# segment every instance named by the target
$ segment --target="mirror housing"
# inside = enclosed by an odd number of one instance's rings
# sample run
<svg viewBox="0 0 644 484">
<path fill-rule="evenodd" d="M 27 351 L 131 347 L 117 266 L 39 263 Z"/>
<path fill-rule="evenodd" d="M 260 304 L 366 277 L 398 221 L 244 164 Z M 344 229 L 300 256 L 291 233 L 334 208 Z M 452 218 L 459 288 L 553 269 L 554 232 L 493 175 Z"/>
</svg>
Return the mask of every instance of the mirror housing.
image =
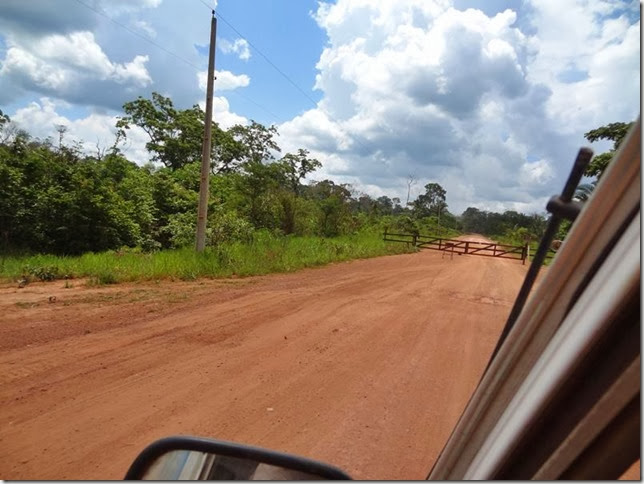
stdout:
<svg viewBox="0 0 644 484">
<path fill-rule="evenodd" d="M 175 436 L 157 440 L 144 449 L 133 462 L 125 476 L 125 480 L 305 480 L 351 480 L 345 472 L 332 466 L 306 458 L 270 450 L 224 441 L 184 436 Z"/>
</svg>

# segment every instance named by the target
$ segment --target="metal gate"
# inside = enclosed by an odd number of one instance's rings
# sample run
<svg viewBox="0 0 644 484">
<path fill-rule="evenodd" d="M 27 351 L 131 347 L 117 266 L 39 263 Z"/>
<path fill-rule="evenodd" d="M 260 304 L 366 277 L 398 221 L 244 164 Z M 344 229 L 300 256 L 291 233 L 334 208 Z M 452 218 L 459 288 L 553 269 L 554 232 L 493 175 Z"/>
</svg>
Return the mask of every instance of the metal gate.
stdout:
<svg viewBox="0 0 644 484">
<path fill-rule="evenodd" d="M 402 242 L 423 249 L 429 249 L 447 252 L 454 254 L 461 255 L 465 254 L 504 258 L 519 260 L 524 264 L 528 256 L 528 245 L 516 246 L 504 244 L 480 242 L 452 239 L 416 234 L 409 234 L 389 233 L 385 231 L 383 240 L 390 242 Z"/>
</svg>

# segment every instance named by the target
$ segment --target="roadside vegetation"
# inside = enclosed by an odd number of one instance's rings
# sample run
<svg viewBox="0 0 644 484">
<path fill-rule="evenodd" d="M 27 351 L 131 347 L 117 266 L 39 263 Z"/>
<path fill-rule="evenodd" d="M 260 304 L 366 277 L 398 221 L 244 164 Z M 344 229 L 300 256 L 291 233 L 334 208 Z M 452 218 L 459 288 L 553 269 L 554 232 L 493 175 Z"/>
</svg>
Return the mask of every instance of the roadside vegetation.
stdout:
<svg viewBox="0 0 644 484">
<path fill-rule="evenodd" d="M 0 279 L 29 281 L 85 277 L 98 284 L 145 279 L 242 276 L 287 271 L 338 261 L 400 253 L 411 249 L 402 244 L 382 242 L 384 230 L 455 237 L 464 231 L 503 236 L 518 244 L 539 239 L 545 225 L 545 215 L 526 215 L 511 211 L 498 214 L 469 207 L 460 217 L 449 213 L 445 191 L 438 183 L 427 183 L 418 198 L 404 200 L 382 196 L 375 198 L 350 186 L 329 180 L 309 181 L 310 176 L 322 166 L 305 148 L 282 154 L 276 128 L 253 122 L 224 130 L 214 125 L 206 252 L 198 255 L 193 250 L 197 208 L 204 111 L 197 105 L 183 110 L 175 108 L 170 99 L 153 92 L 151 99 L 139 98 L 124 105 L 125 115 L 116 122 L 113 146 L 97 147 L 90 155 L 82 142 L 66 140 L 66 126 L 57 126 L 58 139 L 36 139 L 18 128 L 0 110 Z M 132 128 L 146 132 L 151 163 L 141 167 L 125 157 Z M 417 180 L 410 176 L 409 187 Z"/>
<path fill-rule="evenodd" d="M 124 106 L 126 116 L 117 121 L 114 145 L 98 148 L 90 156 L 81 143 L 66 141 L 66 127 L 58 126 L 59 139 L 34 139 L 26 132 L 18 129 L 0 111 L 0 279 L 17 281 L 48 280 L 83 277 L 100 284 L 146 279 L 243 276 L 293 270 L 333 262 L 410 251 L 404 245 L 383 243 L 384 228 L 401 224 L 444 233 L 458 233 L 458 222 L 448 211 L 443 190 L 435 201 L 421 196 L 414 206 L 401 207 L 400 200 L 387 197 L 372 198 L 348 185 L 326 180 L 309 182 L 305 179 L 322 165 L 304 149 L 281 155 L 276 128 L 254 123 L 223 130 L 215 126 L 212 158 L 207 248 L 203 255 L 193 252 L 198 196 L 203 112 L 198 106 L 185 110 L 175 109 L 171 100 L 155 93 L 151 99 L 138 99 Z M 129 131 L 136 126 L 150 135 L 147 147 L 154 162 L 141 167 L 124 157 Z"/>
<path fill-rule="evenodd" d="M 386 244 L 379 233 L 372 231 L 365 231 L 355 234 L 329 238 L 299 236 L 289 237 L 277 237 L 267 232 L 259 232 L 252 242 L 228 242 L 206 249 L 204 253 L 196 253 L 192 247 L 149 252 L 143 252 L 139 249 L 126 249 L 96 253 L 87 253 L 79 256 L 41 255 L 9 257 L 0 257 L 0 273 L 6 279 L 23 281 L 88 278 L 88 284 L 107 284 L 130 281 L 171 279 L 191 280 L 203 277 L 226 277 L 255 275 L 279 272 L 287 272 L 334 262 L 408 252 L 408 248 L 402 244 Z"/>
</svg>

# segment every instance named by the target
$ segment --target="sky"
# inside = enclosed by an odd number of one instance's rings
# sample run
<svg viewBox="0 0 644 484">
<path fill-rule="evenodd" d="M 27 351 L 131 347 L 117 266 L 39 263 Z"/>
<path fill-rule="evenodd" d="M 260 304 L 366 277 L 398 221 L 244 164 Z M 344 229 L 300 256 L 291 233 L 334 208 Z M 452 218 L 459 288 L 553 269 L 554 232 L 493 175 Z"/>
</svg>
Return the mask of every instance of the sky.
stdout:
<svg viewBox="0 0 644 484">
<path fill-rule="evenodd" d="M 124 103 L 155 92 L 171 97 L 177 108 L 204 105 L 211 8 L 215 7 L 218 17 L 214 119 L 224 128 L 253 121 L 277 126 L 282 154 L 305 148 L 324 165 L 310 179 L 350 183 L 358 193 L 401 198 L 404 205 L 411 181 L 411 200 L 424 191 L 424 185 L 433 181 L 446 188 L 449 210 L 458 215 L 468 207 L 497 211 L 544 212 L 547 199 L 561 190 L 578 149 L 587 144 L 582 133 L 611 122 L 634 120 L 640 113 L 640 4 L 630 0 L 339 0 L 332 2 L 302 0 L 101 0 L 1 0 L 0 5 L 0 108 L 17 125 L 36 137 L 57 139 L 56 126 L 66 125 L 65 141 L 82 140 L 89 154 L 114 142 L 115 123 Z M 124 155 L 140 164 L 148 161 L 145 132 L 134 129 L 129 132 Z M 593 144 L 597 153 L 611 148 L 607 141 Z"/>
</svg>

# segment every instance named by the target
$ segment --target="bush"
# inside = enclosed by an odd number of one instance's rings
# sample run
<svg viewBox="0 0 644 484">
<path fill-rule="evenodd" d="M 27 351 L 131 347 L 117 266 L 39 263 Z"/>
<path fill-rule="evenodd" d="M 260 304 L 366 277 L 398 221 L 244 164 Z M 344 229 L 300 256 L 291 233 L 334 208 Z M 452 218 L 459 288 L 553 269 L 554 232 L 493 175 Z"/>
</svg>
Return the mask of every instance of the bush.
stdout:
<svg viewBox="0 0 644 484">
<path fill-rule="evenodd" d="M 253 237 L 254 228 L 248 221 L 240 217 L 235 212 L 227 212 L 217 211 L 209 219 L 208 240 L 210 246 L 217 246 L 223 243 L 230 242 L 249 242 Z"/>
<path fill-rule="evenodd" d="M 419 227 L 416 221 L 409 216 L 402 216 L 395 218 L 388 231 L 394 232 L 398 231 L 400 232 L 418 235 L 419 233 Z"/>
<path fill-rule="evenodd" d="M 280 236 L 267 229 L 254 231 L 251 242 L 232 241 L 208 248 L 202 253 L 196 253 L 193 248 L 163 250 L 152 253 L 144 253 L 136 249 L 125 248 L 118 251 L 108 251 L 101 253 L 87 253 L 78 257 L 45 256 L 41 255 L 0 258 L 0 278 L 14 280 L 21 276 L 28 279 L 50 280 L 64 278 L 88 277 L 88 285 L 100 285 L 139 280 L 179 279 L 190 280 L 200 277 L 228 277 L 232 275 L 244 276 L 289 271 L 325 264 L 330 262 L 408 252 L 412 250 L 404 244 L 388 244 L 382 240 L 382 235 L 377 229 L 369 228 L 355 234 L 335 238 Z"/>
<path fill-rule="evenodd" d="M 174 248 L 186 247 L 195 243 L 196 225 L 196 217 L 194 213 L 190 212 L 171 214 L 168 218 L 168 222 L 166 226 L 162 228 L 162 232 L 168 234 L 171 245 Z"/>
<path fill-rule="evenodd" d="M 29 280 L 33 277 L 39 280 L 44 281 L 50 281 L 55 280 L 61 278 L 59 267 L 51 265 L 41 266 L 33 266 L 27 265 L 23 270 L 23 278 Z"/>
<path fill-rule="evenodd" d="M 91 277 L 88 282 L 88 285 L 92 286 L 103 285 L 115 284 L 119 281 L 116 275 L 110 272 L 103 272 Z"/>
</svg>

